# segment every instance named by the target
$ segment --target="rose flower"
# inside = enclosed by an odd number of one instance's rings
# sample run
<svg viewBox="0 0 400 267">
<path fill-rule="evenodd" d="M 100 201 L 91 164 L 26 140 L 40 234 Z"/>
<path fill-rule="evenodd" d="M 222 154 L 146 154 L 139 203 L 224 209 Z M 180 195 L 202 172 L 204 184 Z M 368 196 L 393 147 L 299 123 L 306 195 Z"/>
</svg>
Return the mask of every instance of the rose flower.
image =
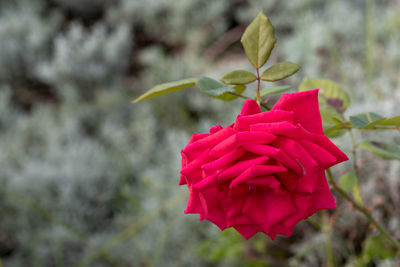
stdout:
<svg viewBox="0 0 400 267">
<path fill-rule="evenodd" d="M 212 126 L 209 133 L 193 134 L 188 144 L 182 151 L 182 165 L 180 185 L 186 184 L 190 192 L 185 213 L 198 213 L 200 220 L 206 219 L 216 224 L 222 230 L 232 226 L 247 239 L 260 231 L 274 239 L 277 234 L 290 236 L 296 223 L 310 216 L 320 209 L 333 209 L 336 205 L 325 176 L 325 169 L 348 159 L 346 155 L 331 142 L 323 133 L 318 103 L 318 89 L 283 95 L 270 111 L 262 112 L 256 101 L 252 100 L 245 101 L 241 112 L 234 123 L 228 127 Z"/>
</svg>

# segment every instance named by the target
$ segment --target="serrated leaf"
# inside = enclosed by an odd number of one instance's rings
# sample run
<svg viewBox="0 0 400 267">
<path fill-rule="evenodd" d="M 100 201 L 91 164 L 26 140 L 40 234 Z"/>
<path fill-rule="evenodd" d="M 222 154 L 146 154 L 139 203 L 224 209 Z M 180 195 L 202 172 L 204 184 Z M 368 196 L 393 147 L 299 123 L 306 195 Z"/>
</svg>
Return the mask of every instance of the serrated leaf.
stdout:
<svg viewBox="0 0 400 267">
<path fill-rule="evenodd" d="M 350 104 L 350 100 L 349 96 L 346 91 L 345 91 L 336 83 L 332 81 L 325 79 L 317 79 L 305 78 L 302 82 L 299 87 L 299 91 L 304 91 L 319 88 L 319 101 L 320 105 L 328 105 L 335 109 L 338 113 L 342 114 L 347 109 Z"/>
<path fill-rule="evenodd" d="M 357 128 L 368 128 L 372 127 L 377 124 L 384 121 L 386 119 L 385 118 L 373 112 L 366 112 L 368 113 L 359 114 L 354 116 L 350 116 L 350 122 Z"/>
<path fill-rule="evenodd" d="M 289 86 L 277 86 L 273 87 L 265 88 L 259 92 L 261 97 L 274 94 L 282 93 L 291 89 L 291 87 Z"/>
<path fill-rule="evenodd" d="M 132 102 L 136 103 L 140 101 L 144 100 L 158 96 L 176 91 L 185 88 L 195 85 L 197 80 L 196 78 L 189 78 L 187 79 L 181 80 L 173 82 L 165 83 L 157 85 L 146 92 L 134 100 Z"/>
<path fill-rule="evenodd" d="M 257 16 L 246 29 L 243 35 L 242 34 L 241 42 L 244 48 L 247 58 L 254 68 L 259 68 L 264 65 L 269 57 L 274 46 L 276 41 L 274 35 L 274 29 L 268 18 L 264 14 L 260 12 Z"/>
<path fill-rule="evenodd" d="M 357 177 L 354 173 L 350 172 L 351 173 L 346 173 L 346 174 L 339 178 L 338 182 L 339 186 L 345 190 L 346 192 L 350 192 L 353 188 L 353 187 L 357 185 Z"/>
<path fill-rule="evenodd" d="M 242 85 L 250 83 L 255 81 L 258 78 L 253 73 L 243 70 L 234 70 L 224 75 L 220 80 L 226 84 L 237 85 Z"/>
<path fill-rule="evenodd" d="M 393 159 L 400 160 L 400 149 L 395 146 L 383 142 L 369 141 L 364 141 L 360 143 L 359 142 L 358 146 L 363 149 L 381 157 L 387 159 Z"/>
<path fill-rule="evenodd" d="M 226 93 L 230 92 L 231 93 L 235 93 L 235 89 L 231 88 L 220 82 L 211 78 L 205 77 L 203 77 L 198 80 L 197 84 L 202 91 L 206 94 L 213 97 L 217 97 L 221 96 Z"/>
<path fill-rule="evenodd" d="M 336 111 L 336 110 L 331 107 L 327 105 L 323 105 L 320 109 L 320 112 L 323 125 L 324 134 L 328 137 L 333 138 L 341 136 L 345 133 L 344 127 L 344 120 L 343 116 Z"/>
<path fill-rule="evenodd" d="M 267 81 L 274 82 L 280 80 L 281 80 L 292 75 L 297 72 L 300 68 L 300 66 L 294 63 L 288 62 L 281 62 L 283 63 L 278 63 L 265 70 L 261 77 L 262 80 Z"/>
</svg>

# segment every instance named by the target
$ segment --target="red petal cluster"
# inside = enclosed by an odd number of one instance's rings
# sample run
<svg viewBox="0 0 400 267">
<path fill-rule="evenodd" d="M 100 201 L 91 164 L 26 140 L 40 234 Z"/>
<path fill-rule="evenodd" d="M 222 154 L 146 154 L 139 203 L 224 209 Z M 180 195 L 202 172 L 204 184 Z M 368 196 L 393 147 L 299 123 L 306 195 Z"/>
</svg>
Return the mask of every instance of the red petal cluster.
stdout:
<svg viewBox="0 0 400 267">
<path fill-rule="evenodd" d="M 182 151 L 182 165 L 180 185 L 186 184 L 190 192 L 188 203 L 185 213 L 198 213 L 200 220 L 206 219 L 214 223 L 222 230 L 232 226 L 247 239 L 259 232 L 263 232 L 273 239 L 278 234 L 290 236 L 296 223 L 310 216 L 318 210 L 335 208 L 336 204 L 328 186 L 324 170 L 349 158 L 333 144 L 323 133 L 318 103 L 318 89 L 314 90 L 283 95 L 270 111 L 262 112 L 255 100 L 247 100 L 244 104 L 241 113 L 233 124 L 224 128 L 217 126 L 211 127 L 209 133 L 193 134 L 188 144 Z"/>
</svg>

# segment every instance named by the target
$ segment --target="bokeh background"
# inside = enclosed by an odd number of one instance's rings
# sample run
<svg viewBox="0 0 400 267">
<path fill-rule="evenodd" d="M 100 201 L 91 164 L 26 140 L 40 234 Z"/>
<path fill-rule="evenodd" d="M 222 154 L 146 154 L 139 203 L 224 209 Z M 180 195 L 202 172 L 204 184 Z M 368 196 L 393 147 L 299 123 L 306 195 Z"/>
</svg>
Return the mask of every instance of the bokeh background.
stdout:
<svg viewBox="0 0 400 267">
<path fill-rule="evenodd" d="M 292 61 L 302 66 L 301 72 L 278 84 L 289 85 L 295 90 L 304 77 L 325 78 L 335 80 L 351 95 L 352 103 L 347 115 L 373 110 L 387 116 L 399 114 L 400 94 L 400 2 L 396 0 L 290 0 L 175 0 L 0 0 L 0 266 L 285 266 L 324 266 L 326 262 L 326 244 L 331 246 L 337 266 L 399 266 L 400 262 L 363 217 L 337 196 L 338 209 L 328 212 L 330 220 L 322 232 L 315 228 L 322 226 L 303 222 L 297 226 L 292 237 L 278 237 L 274 242 L 260 233 L 247 242 L 235 232 L 229 230 L 222 232 L 207 221 L 199 222 L 196 215 L 183 215 L 187 193 L 185 187 L 178 187 L 181 150 L 194 132 L 207 131 L 212 124 L 229 124 L 241 108 L 242 100 L 223 102 L 209 98 L 194 87 L 136 104 L 129 102 L 157 83 L 204 75 L 216 78 L 233 69 L 251 69 L 238 40 L 246 27 L 261 9 L 271 20 L 276 29 L 277 44 L 268 62 Z M 360 153 L 361 176 L 359 180 L 364 203 L 374 209 L 373 213 L 396 238 L 400 239 L 400 162 L 383 161 L 365 153 Z M 400 144 L 399 133 L 357 133 L 357 139 L 367 138 Z M 350 154 L 347 135 L 333 141 Z M 349 170 L 350 162 L 333 169 L 336 177 Z M 323 213 L 313 216 L 316 223 L 326 217 Z"/>
</svg>

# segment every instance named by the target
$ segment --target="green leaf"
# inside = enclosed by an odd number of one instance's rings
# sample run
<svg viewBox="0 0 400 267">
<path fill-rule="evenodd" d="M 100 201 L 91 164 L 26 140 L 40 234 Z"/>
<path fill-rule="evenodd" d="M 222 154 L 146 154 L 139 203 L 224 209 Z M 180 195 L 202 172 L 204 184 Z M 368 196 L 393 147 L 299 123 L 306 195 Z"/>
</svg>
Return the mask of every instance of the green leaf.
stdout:
<svg viewBox="0 0 400 267">
<path fill-rule="evenodd" d="M 342 114 L 347 109 L 350 104 L 350 99 L 347 93 L 336 83 L 332 81 L 325 79 L 317 79 L 305 78 L 302 82 L 299 87 L 299 91 L 304 91 L 319 88 L 319 101 L 320 105 L 328 105 L 335 109 L 338 113 Z"/>
<path fill-rule="evenodd" d="M 385 118 L 381 116 L 378 114 L 371 112 L 367 113 L 365 113 L 356 115 L 350 117 L 350 121 L 356 128 L 365 129 L 372 129 L 376 126 L 384 126 L 383 128 L 386 129 L 385 126 L 389 126 L 387 128 L 387 129 L 391 129 L 390 125 L 391 126 L 400 126 L 400 116 L 398 116 L 390 118 Z"/>
<path fill-rule="evenodd" d="M 371 141 L 364 141 L 360 143 L 359 142 L 358 146 L 363 149 L 381 157 L 387 159 L 393 159 L 400 160 L 400 149 L 390 144 L 385 143 L 381 142 Z"/>
<path fill-rule="evenodd" d="M 343 125 L 344 127 L 344 119 L 342 115 L 338 113 L 335 109 L 327 105 L 323 105 L 320 109 L 320 112 L 323 125 L 324 133 L 326 136 L 332 138 L 342 136 L 345 132 Z"/>
<path fill-rule="evenodd" d="M 349 265 L 351 266 L 358 267 L 373 266 L 377 259 L 383 260 L 385 259 L 396 258 L 396 250 L 391 244 L 386 237 L 382 233 L 377 235 L 372 235 L 367 237 L 363 243 L 363 248 L 361 254 Z"/>
<path fill-rule="evenodd" d="M 357 128 L 371 128 L 377 124 L 384 121 L 386 119 L 385 118 L 375 113 L 371 112 L 366 112 L 368 113 L 359 114 L 354 116 L 350 116 L 350 122 Z"/>
<path fill-rule="evenodd" d="M 385 118 L 384 120 L 379 123 L 379 125 L 392 126 L 400 126 L 400 116 L 396 116 L 396 117 L 389 118 Z"/>
<path fill-rule="evenodd" d="M 362 254 L 365 255 L 367 254 L 371 259 L 377 257 L 381 259 L 394 258 L 396 257 L 396 251 L 388 241 L 386 237 L 384 235 L 380 234 L 376 236 L 369 236 L 366 240 L 364 244 L 364 248 Z"/>
<path fill-rule="evenodd" d="M 265 70 L 261 77 L 262 80 L 267 81 L 274 82 L 280 80 L 281 80 L 292 75 L 297 72 L 300 68 L 300 66 L 294 63 L 288 62 L 281 62 L 283 63 L 278 63 Z"/>
<path fill-rule="evenodd" d="M 357 184 L 353 186 L 352 191 L 353 197 L 355 202 L 361 205 L 363 205 L 362 197 L 361 194 L 361 190 L 358 184 Z"/>
<path fill-rule="evenodd" d="M 181 80 L 173 82 L 165 83 L 157 85 L 146 92 L 131 102 L 137 103 L 137 102 L 151 98 L 165 94 L 195 85 L 197 80 L 196 78 L 189 78 L 187 79 Z"/>
<path fill-rule="evenodd" d="M 219 99 L 223 101 L 231 101 L 237 98 L 238 98 L 238 96 L 228 92 L 216 97 Z M 236 94 L 241 95 L 242 93 L 246 88 L 246 86 L 244 85 L 229 85 L 229 88 L 232 88 Z"/>
<path fill-rule="evenodd" d="M 250 83 L 255 81 L 258 78 L 253 73 L 243 70 L 235 70 L 224 75 L 221 79 L 221 81 L 227 84 L 238 85 L 242 85 Z"/>
<path fill-rule="evenodd" d="M 233 88 L 229 87 L 226 85 L 218 81 L 211 78 L 205 77 L 203 77 L 198 80 L 197 84 L 202 91 L 206 94 L 212 97 L 223 98 L 225 93 L 234 93 L 237 91 Z"/>
<path fill-rule="evenodd" d="M 265 88 L 259 92 L 261 97 L 269 95 L 281 93 L 287 91 L 291 89 L 291 87 L 289 86 L 274 86 L 276 87 Z"/>
<path fill-rule="evenodd" d="M 345 190 L 346 192 L 350 192 L 353 188 L 353 187 L 357 185 L 357 177 L 354 173 L 350 172 L 351 173 L 346 173 L 346 174 L 339 178 L 338 182 L 339 186 Z"/>
<path fill-rule="evenodd" d="M 241 39 L 241 42 L 244 48 L 247 57 L 250 63 L 257 69 L 264 65 L 269 57 L 274 46 L 276 41 L 274 37 L 274 29 L 268 18 L 264 14 L 260 12 L 257 16 L 252 22 L 246 29 Z"/>
<path fill-rule="evenodd" d="M 342 188 L 347 192 L 353 191 L 352 192 L 352 194 L 355 202 L 361 205 L 363 205 L 360 188 L 358 184 L 358 179 L 355 173 L 351 172 L 350 173 L 346 173 L 346 174 L 339 178 L 338 185 Z"/>
</svg>

